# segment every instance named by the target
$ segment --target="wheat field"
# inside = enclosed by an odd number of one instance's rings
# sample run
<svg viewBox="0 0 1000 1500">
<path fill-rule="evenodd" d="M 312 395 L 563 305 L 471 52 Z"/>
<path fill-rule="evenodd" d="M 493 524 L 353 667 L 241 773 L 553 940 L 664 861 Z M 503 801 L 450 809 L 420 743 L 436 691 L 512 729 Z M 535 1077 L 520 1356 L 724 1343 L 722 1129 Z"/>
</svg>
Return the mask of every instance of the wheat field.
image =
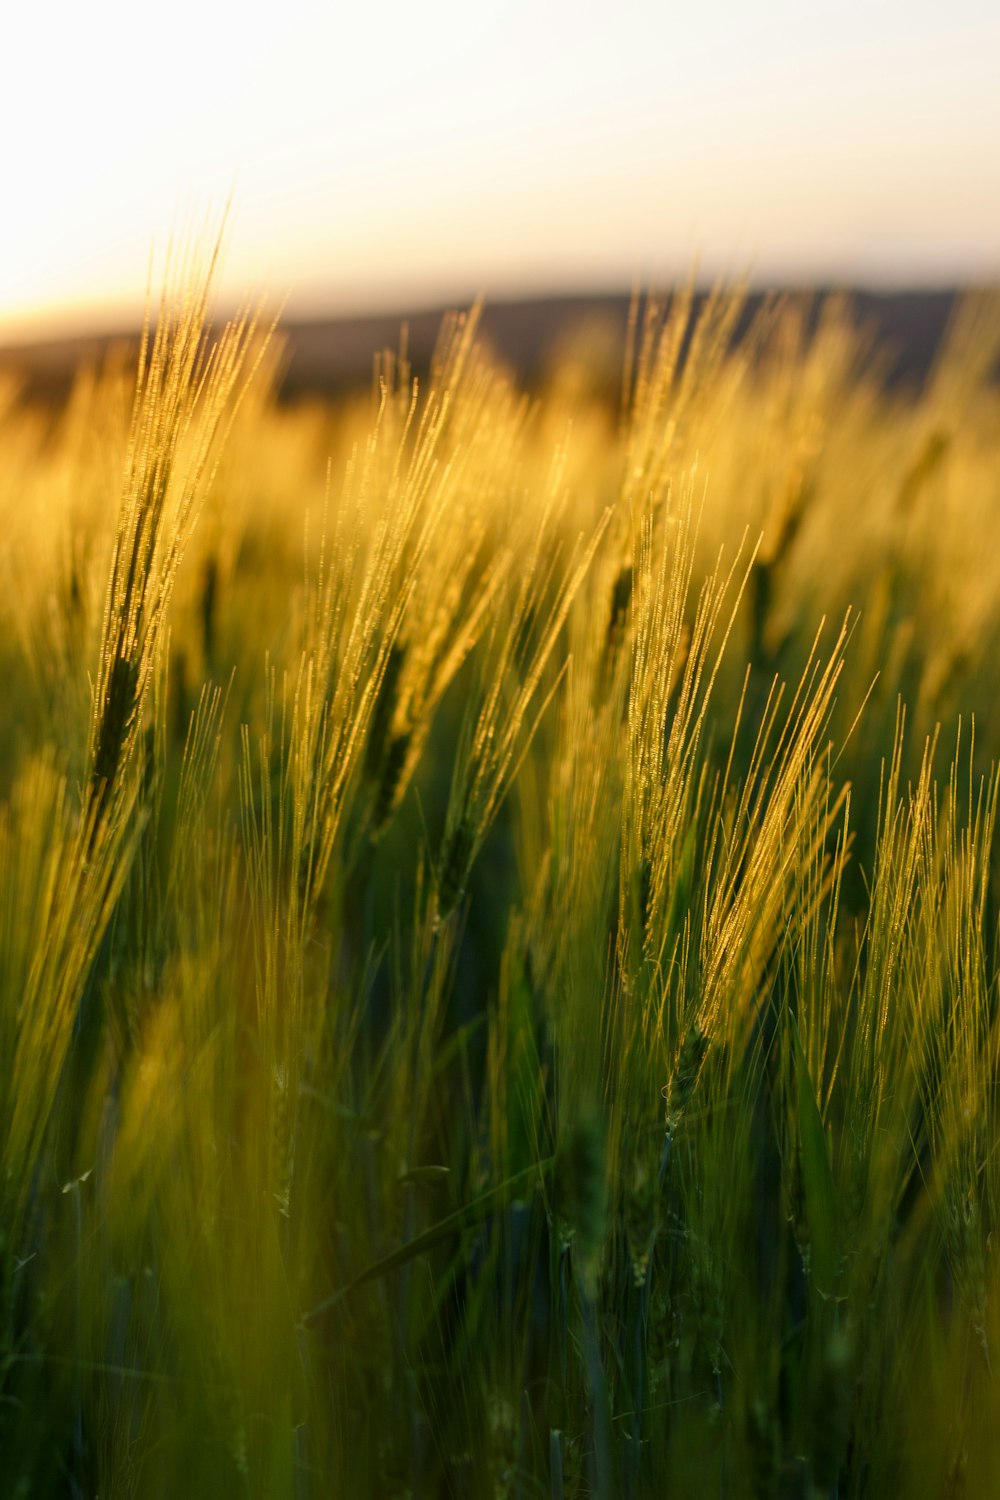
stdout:
<svg viewBox="0 0 1000 1500">
<path fill-rule="evenodd" d="M 210 322 L 212 263 L 181 255 L 139 354 L 83 370 L 58 410 L 0 390 L 0 612 L 0 1491 L 10 1497 L 733 1497 L 989 1496 L 1000 1482 L 1000 1348 L 997 751 L 1000 744 L 1000 298 L 968 295 L 924 386 L 890 391 L 847 303 L 775 300 L 740 338 L 741 294 L 683 292 L 637 306 L 613 400 L 586 339 L 528 394 L 479 341 L 476 310 L 446 320 L 430 375 L 415 381 L 404 348 L 379 356 L 371 393 L 280 404 L 281 339 L 251 314 L 220 331 Z"/>
</svg>

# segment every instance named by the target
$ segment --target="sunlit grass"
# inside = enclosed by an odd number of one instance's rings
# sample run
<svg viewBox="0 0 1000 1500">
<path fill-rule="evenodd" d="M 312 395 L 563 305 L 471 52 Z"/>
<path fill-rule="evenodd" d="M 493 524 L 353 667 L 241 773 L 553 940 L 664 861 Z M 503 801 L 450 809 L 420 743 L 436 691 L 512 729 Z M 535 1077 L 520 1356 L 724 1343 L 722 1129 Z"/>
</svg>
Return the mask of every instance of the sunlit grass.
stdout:
<svg viewBox="0 0 1000 1500">
<path fill-rule="evenodd" d="M 214 336 L 207 323 L 212 278 L 192 262 L 163 302 L 131 375 L 121 363 L 82 374 L 64 411 L 41 412 L 10 392 L 0 406 L 0 522 L 5 528 L 0 649 L 8 705 L 0 735 L 0 1446 L 5 1494 L 806 1496 L 987 1494 L 996 1474 L 998 933 L 996 660 L 1000 659 L 998 303 L 970 299 L 924 391 L 886 394 L 847 306 L 828 303 L 812 333 L 796 304 L 769 306 L 739 343 L 740 295 L 679 296 L 634 318 L 618 407 L 567 375 L 529 400 L 478 343 L 476 312 L 448 321 L 428 380 L 415 381 L 403 353 L 381 357 L 373 399 L 286 408 L 274 399 L 275 360 L 251 317 Z"/>
</svg>

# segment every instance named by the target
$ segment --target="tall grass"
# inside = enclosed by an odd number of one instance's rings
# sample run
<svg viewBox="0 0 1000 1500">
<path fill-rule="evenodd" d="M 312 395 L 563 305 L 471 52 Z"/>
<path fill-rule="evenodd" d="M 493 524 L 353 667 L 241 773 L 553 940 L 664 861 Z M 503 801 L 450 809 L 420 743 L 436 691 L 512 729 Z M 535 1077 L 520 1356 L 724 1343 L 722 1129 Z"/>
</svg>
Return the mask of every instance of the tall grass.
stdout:
<svg viewBox="0 0 1000 1500">
<path fill-rule="evenodd" d="M 83 371 L 65 411 L 43 413 L 12 390 L 0 409 L 0 506 L 6 534 L 0 644 L 9 708 L 0 735 L 0 1465 L 10 1495 L 723 1496 L 989 1495 L 1000 1473 L 996 1394 L 998 1154 L 997 574 L 998 305 L 970 298 L 925 389 L 889 394 L 846 304 L 769 306 L 739 342 L 740 294 L 680 295 L 635 311 L 618 404 L 560 372 L 530 400 L 479 343 L 476 310 L 447 322 L 427 381 L 414 378 L 403 349 L 378 359 L 373 399 L 287 407 L 275 400 L 277 361 L 252 317 L 211 332 L 211 267 L 183 259 L 132 367 Z"/>
</svg>

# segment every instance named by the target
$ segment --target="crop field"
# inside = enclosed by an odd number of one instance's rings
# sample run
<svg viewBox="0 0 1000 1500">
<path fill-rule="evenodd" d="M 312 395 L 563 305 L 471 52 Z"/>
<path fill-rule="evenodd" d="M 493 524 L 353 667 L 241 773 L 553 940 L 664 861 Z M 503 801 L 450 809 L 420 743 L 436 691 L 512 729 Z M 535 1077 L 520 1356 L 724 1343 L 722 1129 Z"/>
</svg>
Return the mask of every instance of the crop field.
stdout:
<svg viewBox="0 0 1000 1500">
<path fill-rule="evenodd" d="M 212 272 L 197 256 L 180 260 L 139 355 L 84 369 L 59 408 L 0 390 L 0 1494 L 6 1497 L 263 1497 L 757 1500 L 987 1496 L 1000 1492 L 1000 861 L 995 841 L 1000 737 L 1000 296 L 966 296 L 921 388 L 886 388 L 877 350 L 844 302 L 767 304 L 739 339 L 742 297 L 730 289 L 637 304 L 620 373 L 598 337 L 582 334 L 528 393 L 478 339 L 476 309 L 445 321 L 432 368 L 415 381 L 402 341 L 358 396 L 279 403 L 280 338 L 251 316 L 220 330 L 209 318 Z"/>
</svg>

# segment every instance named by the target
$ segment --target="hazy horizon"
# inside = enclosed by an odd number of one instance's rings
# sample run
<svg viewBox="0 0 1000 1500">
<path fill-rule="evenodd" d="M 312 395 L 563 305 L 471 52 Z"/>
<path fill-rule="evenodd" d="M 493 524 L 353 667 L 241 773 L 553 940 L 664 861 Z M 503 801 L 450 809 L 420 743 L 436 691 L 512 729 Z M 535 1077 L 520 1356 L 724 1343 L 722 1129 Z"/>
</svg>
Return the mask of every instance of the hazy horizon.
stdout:
<svg viewBox="0 0 1000 1500">
<path fill-rule="evenodd" d="M 141 313 L 153 247 L 155 286 L 168 237 L 233 205 L 220 293 L 224 304 L 259 291 L 294 318 L 410 311 L 455 302 L 618 289 L 687 276 L 697 263 L 706 279 L 749 274 L 754 284 L 916 288 L 996 281 L 1000 275 L 1000 13 L 972 0 L 960 0 L 945 15 L 931 4 L 797 4 L 776 0 L 751 12 L 732 0 L 713 0 L 695 13 L 633 0 L 614 15 L 584 16 L 563 0 L 536 11 L 521 0 L 482 0 L 472 13 L 448 0 L 418 10 L 391 3 L 375 13 L 294 0 L 279 14 L 269 5 L 207 7 L 180 0 L 168 16 L 101 0 L 87 12 L 52 19 L 24 9 L 12 20 L 11 55 L 21 60 L 0 103 L 0 123 L 19 144 L 5 165 L 4 204 L 13 231 L 0 244 L 0 343 L 134 325 Z"/>
<path fill-rule="evenodd" d="M 663 294 L 690 283 L 691 268 L 673 277 L 647 282 L 569 285 L 530 285 L 505 288 L 493 295 L 478 287 L 408 297 L 403 293 L 376 301 L 344 302 L 304 297 L 289 299 L 279 306 L 276 298 L 264 296 L 264 311 L 278 316 L 284 326 L 376 323 L 386 319 L 415 320 L 482 303 L 486 309 L 511 307 L 623 301 L 638 292 L 641 296 Z M 142 303 L 125 306 L 53 308 L 44 316 L 22 324 L 0 322 L 0 349 L 8 350 L 132 337 L 139 333 L 147 309 Z M 901 283 L 871 279 L 866 282 L 765 278 L 735 278 L 753 297 L 771 292 L 807 295 L 844 293 L 849 296 L 894 299 L 946 296 L 1000 286 L 1000 275 L 989 280 L 970 278 L 962 282 L 931 279 Z M 229 297 L 215 303 L 215 316 L 223 319 L 235 314 L 244 303 Z M 717 283 L 708 277 L 696 277 L 697 291 L 705 294 Z M 154 283 L 154 311 L 158 288 Z"/>
</svg>

